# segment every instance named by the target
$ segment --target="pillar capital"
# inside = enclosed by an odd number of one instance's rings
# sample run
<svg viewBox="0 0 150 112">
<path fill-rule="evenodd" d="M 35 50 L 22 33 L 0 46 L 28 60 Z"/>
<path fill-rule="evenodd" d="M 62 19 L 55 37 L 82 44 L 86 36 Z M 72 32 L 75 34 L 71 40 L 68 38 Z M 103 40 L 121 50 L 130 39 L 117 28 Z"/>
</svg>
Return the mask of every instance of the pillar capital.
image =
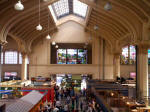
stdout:
<svg viewBox="0 0 150 112">
<path fill-rule="evenodd" d="M 5 45 L 9 42 L 0 40 L 0 45 L 4 46 Z"/>
<path fill-rule="evenodd" d="M 27 55 L 27 53 L 25 52 L 21 52 L 22 56 L 22 58 L 25 58 Z"/>
<path fill-rule="evenodd" d="M 139 53 L 146 54 L 148 53 L 148 48 L 150 48 L 149 44 L 145 43 L 141 43 L 137 45 L 139 50 Z"/>
<path fill-rule="evenodd" d="M 120 58 L 121 53 L 119 51 L 118 53 L 114 53 L 114 57 L 116 58 Z"/>
</svg>

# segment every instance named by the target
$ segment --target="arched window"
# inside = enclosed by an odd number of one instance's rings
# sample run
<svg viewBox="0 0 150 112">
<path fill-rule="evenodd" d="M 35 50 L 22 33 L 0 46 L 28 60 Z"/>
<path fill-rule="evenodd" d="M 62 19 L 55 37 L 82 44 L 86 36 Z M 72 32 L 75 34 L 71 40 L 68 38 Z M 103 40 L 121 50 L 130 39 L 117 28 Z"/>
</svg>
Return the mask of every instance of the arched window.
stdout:
<svg viewBox="0 0 150 112">
<path fill-rule="evenodd" d="M 121 64 L 135 64 L 136 60 L 136 51 L 135 46 L 131 45 L 130 45 L 128 46 L 127 46 L 123 48 L 122 49 L 121 62 Z"/>
</svg>

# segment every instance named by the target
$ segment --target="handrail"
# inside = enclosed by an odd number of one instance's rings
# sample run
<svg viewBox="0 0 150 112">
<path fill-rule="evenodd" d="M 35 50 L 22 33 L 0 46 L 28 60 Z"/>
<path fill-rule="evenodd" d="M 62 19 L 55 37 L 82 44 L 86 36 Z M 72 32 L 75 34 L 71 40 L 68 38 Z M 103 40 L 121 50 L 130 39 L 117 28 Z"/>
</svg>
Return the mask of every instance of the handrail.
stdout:
<svg viewBox="0 0 150 112">
<path fill-rule="evenodd" d="M 111 108 L 106 102 L 96 91 L 94 87 L 91 88 L 91 89 L 94 94 L 97 98 L 97 99 L 104 111 L 105 112 L 113 112 L 113 110 Z"/>
</svg>

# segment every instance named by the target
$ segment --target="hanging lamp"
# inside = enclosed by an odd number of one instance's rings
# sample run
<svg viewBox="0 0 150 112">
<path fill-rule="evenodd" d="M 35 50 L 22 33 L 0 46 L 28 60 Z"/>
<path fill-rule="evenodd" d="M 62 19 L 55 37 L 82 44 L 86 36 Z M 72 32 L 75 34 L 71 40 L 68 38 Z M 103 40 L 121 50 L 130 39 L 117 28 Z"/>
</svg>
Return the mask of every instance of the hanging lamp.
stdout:
<svg viewBox="0 0 150 112">
<path fill-rule="evenodd" d="M 93 28 L 96 32 L 99 28 L 98 23 L 98 21 L 97 23 L 98 19 L 97 17 L 99 16 L 96 16 L 96 23 Z M 96 1 L 96 7 L 98 10 L 98 1 Z"/>
<path fill-rule="evenodd" d="M 24 6 L 21 2 L 21 0 L 19 0 L 14 6 L 15 10 L 20 11 L 24 10 Z"/>
<path fill-rule="evenodd" d="M 54 41 L 53 40 L 52 45 L 56 45 L 56 42 Z"/>
<path fill-rule="evenodd" d="M 49 34 L 46 36 L 46 39 L 50 40 L 51 38 Z"/>
<path fill-rule="evenodd" d="M 111 2 L 107 2 L 104 7 L 104 10 L 109 11 L 112 9 L 112 5 Z"/>
<path fill-rule="evenodd" d="M 57 50 L 59 46 L 57 45 L 55 47 Z"/>
<path fill-rule="evenodd" d="M 42 26 L 40 24 L 40 0 L 39 1 L 39 24 L 40 25 L 36 26 L 36 30 L 41 31 L 42 30 Z"/>
<path fill-rule="evenodd" d="M 49 29 L 50 31 L 49 26 L 49 12 L 48 14 L 48 36 L 47 34 L 46 39 L 50 40 L 51 38 L 51 36 L 49 34 Z"/>
</svg>

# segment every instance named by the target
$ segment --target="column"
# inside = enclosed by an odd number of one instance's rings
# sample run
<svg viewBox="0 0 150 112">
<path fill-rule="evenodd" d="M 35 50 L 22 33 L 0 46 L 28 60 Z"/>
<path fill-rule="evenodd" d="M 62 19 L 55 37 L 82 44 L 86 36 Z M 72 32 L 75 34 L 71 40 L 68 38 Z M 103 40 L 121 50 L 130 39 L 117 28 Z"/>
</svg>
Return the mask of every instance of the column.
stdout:
<svg viewBox="0 0 150 112">
<path fill-rule="evenodd" d="M 101 61 L 100 58 L 100 37 L 98 37 L 94 35 L 93 39 L 92 40 L 92 64 L 95 65 L 96 65 L 97 69 L 96 73 L 94 74 L 93 75 L 93 79 L 101 79 L 102 75 L 100 72 L 101 65 L 100 62 Z"/>
<path fill-rule="evenodd" d="M 27 54 L 23 53 L 22 54 L 22 59 L 21 72 L 21 79 L 22 81 L 27 80 L 27 56 L 28 58 Z"/>
<path fill-rule="evenodd" d="M 1 57 L 2 49 L 2 45 L 0 43 L 0 84 L 2 80 L 2 67 L 1 60 L 2 62 Z"/>
<path fill-rule="evenodd" d="M 116 79 L 116 77 L 120 77 L 120 53 L 115 53 L 114 56 L 114 79 Z"/>
<path fill-rule="evenodd" d="M 143 99 L 147 101 L 148 101 L 149 88 L 148 85 L 148 47 L 144 45 L 138 45 L 137 48 L 137 63 L 136 67 L 137 71 L 136 69 L 137 73 L 137 82 L 136 80 L 137 86 L 137 98 L 139 99 Z"/>
</svg>

